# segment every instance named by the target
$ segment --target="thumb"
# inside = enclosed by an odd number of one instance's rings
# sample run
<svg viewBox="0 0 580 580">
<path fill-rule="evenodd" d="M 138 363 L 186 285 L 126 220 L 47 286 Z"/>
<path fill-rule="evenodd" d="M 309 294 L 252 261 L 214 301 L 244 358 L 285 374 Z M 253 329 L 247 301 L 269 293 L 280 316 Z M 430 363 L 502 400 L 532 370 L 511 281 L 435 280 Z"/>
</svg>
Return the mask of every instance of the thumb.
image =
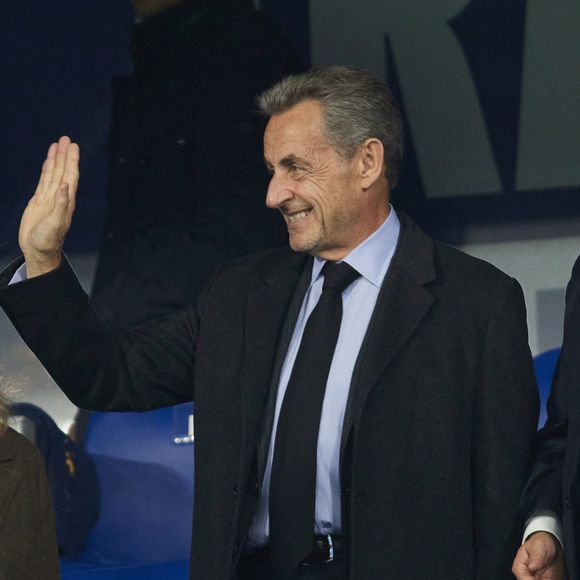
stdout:
<svg viewBox="0 0 580 580">
<path fill-rule="evenodd" d="M 556 554 L 556 551 L 553 545 L 545 541 L 540 542 L 534 542 L 528 549 L 528 568 L 530 572 L 537 572 L 549 566 L 553 561 Z"/>
</svg>

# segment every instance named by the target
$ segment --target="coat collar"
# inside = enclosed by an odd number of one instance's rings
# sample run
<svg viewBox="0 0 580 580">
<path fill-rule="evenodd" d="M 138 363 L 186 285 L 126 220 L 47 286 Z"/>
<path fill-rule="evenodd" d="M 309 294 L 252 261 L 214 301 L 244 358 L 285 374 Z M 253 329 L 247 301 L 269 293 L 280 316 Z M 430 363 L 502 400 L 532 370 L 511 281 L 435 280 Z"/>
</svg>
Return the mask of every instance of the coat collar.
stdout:
<svg viewBox="0 0 580 580">
<path fill-rule="evenodd" d="M 359 417 L 372 386 L 393 361 L 427 313 L 433 302 L 433 297 L 425 287 L 436 278 L 434 259 L 434 241 L 407 217 L 400 214 L 401 231 L 395 254 L 382 286 L 354 371 L 345 419 L 342 449 L 344 448 L 350 427 Z M 287 347 L 284 328 L 293 328 L 307 285 L 312 265 L 312 257 L 290 252 L 258 278 L 247 296 L 244 337 L 245 349 L 241 376 L 242 384 L 242 410 L 244 426 L 245 453 L 249 459 L 254 450 L 270 388 L 277 385 L 278 354 L 285 354 Z"/>
<path fill-rule="evenodd" d="M 311 268 L 312 258 L 304 254 L 289 253 L 259 279 L 248 294 L 246 305 L 245 334 L 244 339 L 245 344 L 244 369 L 250 371 L 243 382 L 259 384 L 261 389 L 268 389 L 270 381 L 278 343 L 297 285 Z"/>
<path fill-rule="evenodd" d="M 341 452 L 345 449 L 351 427 L 359 419 L 370 391 L 410 338 L 429 310 L 434 300 L 433 295 L 424 287 L 436 278 L 434 259 L 434 241 L 423 232 L 406 216 L 400 214 L 401 232 L 393 260 L 384 281 L 364 340 L 354 370 L 344 424 Z"/>
</svg>

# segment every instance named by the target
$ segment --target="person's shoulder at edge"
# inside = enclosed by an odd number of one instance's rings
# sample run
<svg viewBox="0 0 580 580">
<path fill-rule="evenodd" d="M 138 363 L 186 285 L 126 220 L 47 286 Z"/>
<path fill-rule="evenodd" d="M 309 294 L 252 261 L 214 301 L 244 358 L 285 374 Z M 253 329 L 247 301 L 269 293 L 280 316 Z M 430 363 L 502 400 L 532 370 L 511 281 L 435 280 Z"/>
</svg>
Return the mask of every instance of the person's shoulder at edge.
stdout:
<svg viewBox="0 0 580 580">
<path fill-rule="evenodd" d="M 8 427 L 4 433 L 0 435 L 0 460 L 4 458 L 16 458 L 22 461 L 36 463 L 40 457 L 40 453 L 36 446 L 25 437 L 13 429 Z"/>
</svg>

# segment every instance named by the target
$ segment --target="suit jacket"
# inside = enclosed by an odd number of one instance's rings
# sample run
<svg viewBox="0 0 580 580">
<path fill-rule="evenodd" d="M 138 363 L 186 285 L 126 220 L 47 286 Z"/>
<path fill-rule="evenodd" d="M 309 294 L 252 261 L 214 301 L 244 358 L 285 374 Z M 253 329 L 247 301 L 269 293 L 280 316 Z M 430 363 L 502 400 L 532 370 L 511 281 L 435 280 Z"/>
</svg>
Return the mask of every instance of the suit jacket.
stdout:
<svg viewBox="0 0 580 580">
<path fill-rule="evenodd" d="M 344 518 L 350 553 L 350 578 L 367 580 L 467 580 L 507 580 L 521 527 L 517 517 L 518 500 L 525 481 L 537 417 L 537 396 L 527 337 L 523 296 L 518 283 L 488 264 L 432 240 L 402 215 L 400 240 L 356 364 L 344 426 L 341 463 Z M 73 402 L 96 409 L 141 410 L 196 399 L 195 499 L 191 575 L 196 580 L 226 580 L 233 576 L 235 563 L 256 507 L 260 474 L 256 457 L 279 352 L 283 351 L 293 304 L 298 304 L 309 257 L 280 248 L 251 255 L 217 271 L 192 308 L 120 335 L 112 333 L 90 312 L 88 301 L 66 263 L 48 275 L 0 290 L 0 302 L 20 333 Z M 0 285 L 5 285 L 16 263 L 0 277 Z"/>
<path fill-rule="evenodd" d="M 0 580 L 55 580 L 60 579 L 54 515 L 43 461 L 39 452 L 33 444 L 12 429 L 8 429 L 0 438 Z"/>
<path fill-rule="evenodd" d="M 548 417 L 545 425 L 539 433 L 534 466 L 522 497 L 522 511 L 526 517 L 530 517 L 539 511 L 550 509 L 562 518 L 567 577 L 572 580 L 577 579 L 579 572 L 577 558 L 580 527 L 577 520 L 578 490 L 579 479 L 578 468 L 580 453 L 580 258 L 578 258 L 573 268 L 571 279 L 567 287 L 563 345 L 554 376 L 548 404 Z"/>
</svg>

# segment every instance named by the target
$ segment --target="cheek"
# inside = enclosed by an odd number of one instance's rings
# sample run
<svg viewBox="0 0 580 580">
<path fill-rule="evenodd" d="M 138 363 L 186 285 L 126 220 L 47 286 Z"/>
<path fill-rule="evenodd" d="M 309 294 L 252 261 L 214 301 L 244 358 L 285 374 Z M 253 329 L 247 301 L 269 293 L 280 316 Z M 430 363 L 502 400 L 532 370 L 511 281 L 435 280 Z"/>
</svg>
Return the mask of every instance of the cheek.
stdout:
<svg viewBox="0 0 580 580">
<path fill-rule="evenodd" d="M 310 182 L 304 190 L 304 199 L 306 199 L 312 204 L 314 208 L 319 208 L 326 211 L 332 205 L 333 199 L 326 185 L 319 184 L 315 182 Z"/>
</svg>

